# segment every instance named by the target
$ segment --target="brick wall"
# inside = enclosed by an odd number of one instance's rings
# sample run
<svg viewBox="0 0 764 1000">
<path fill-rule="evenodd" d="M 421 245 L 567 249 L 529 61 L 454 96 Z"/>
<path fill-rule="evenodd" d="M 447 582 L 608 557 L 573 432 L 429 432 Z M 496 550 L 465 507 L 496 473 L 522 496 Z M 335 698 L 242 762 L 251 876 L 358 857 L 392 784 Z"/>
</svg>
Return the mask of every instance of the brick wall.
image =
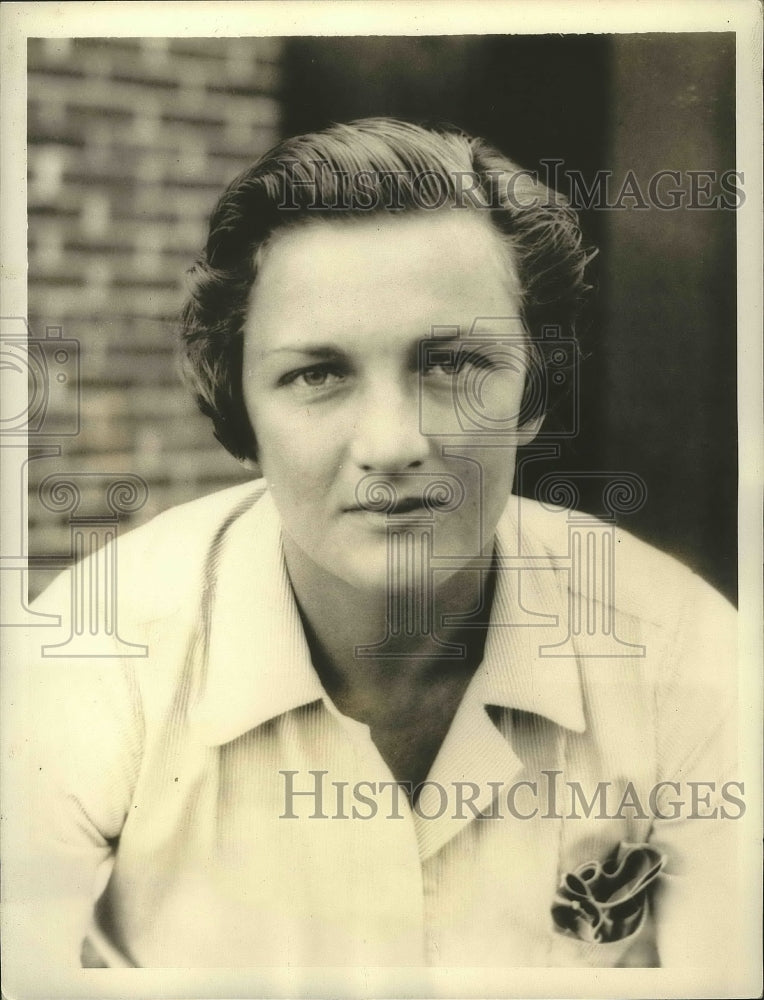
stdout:
<svg viewBox="0 0 764 1000">
<path fill-rule="evenodd" d="M 43 338 L 51 327 L 79 345 L 79 403 L 73 378 L 52 400 L 40 441 L 60 445 L 60 458 L 40 457 L 29 462 L 29 550 L 32 555 L 66 554 L 69 550 L 69 515 L 49 511 L 38 498 L 38 485 L 52 473 L 129 473 L 141 475 L 149 485 L 148 501 L 130 522 L 139 523 L 168 507 L 241 480 L 247 475 L 212 437 L 210 424 L 200 416 L 177 379 L 172 318 L 183 300 L 184 273 L 203 243 L 207 218 L 223 185 L 279 138 L 280 43 L 274 39 L 94 39 L 30 39 L 28 54 L 29 323 L 34 337 Z M 58 437 L 80 405 L 80 432 Z M 36 593 L 53 573 L 33 573 L 29 588 Z M 97 475 L 86 481 L 100 489 Z"/>
</svg>

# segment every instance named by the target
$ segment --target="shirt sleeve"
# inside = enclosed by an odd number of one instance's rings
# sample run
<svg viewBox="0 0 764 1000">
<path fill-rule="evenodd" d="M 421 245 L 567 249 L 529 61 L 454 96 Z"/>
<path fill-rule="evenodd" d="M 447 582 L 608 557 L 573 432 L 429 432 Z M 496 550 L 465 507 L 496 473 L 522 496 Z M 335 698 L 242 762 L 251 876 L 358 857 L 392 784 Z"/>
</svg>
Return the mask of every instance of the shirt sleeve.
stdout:
<svg viewBox="0 0 764 1000">
<path fill-rule="evenodd" d="M 723 991 L 712 995 L 724 996 L 743 965 L 740 939 L 744 913 L 741 863 L 747 826 L 744 783 L 738 768 L 738 698 L 737 624 L 735 611 L 718 593 L 697 578 L 689 577 L 675 634 L 657 684 L 657 755 L 659 770 L 655 802 L 657 810 L 651 841 L 668 858 L 654 901 L 660 961 L 665 968 L 702 967 L 718 980 Z"/>
<path fill-rule="evenodd" d="M 130 808 L 141 759 L 143 728 L 137 686 L 128 663 L 117 655 L 73 658 L 45 655 L 43 648 L 66 640 L 68 628 L 66 621 L 62 628 L 30 628 L 24 647 L 27 655 L 16 665 L 13 681 L 17 715 L 24 732 L 20 766 L 16 771 L 20 794 L 14 798 L 13 897 L 15 901 L 15 927 L 24 956 L 32 956 L 36 974 L 42 982 L 56 983 L 60 974 L 80 967 L 81 951 L 104 875 Z M 35 609 L 61 613 L 70 603 L 66 573 L 42 598 Z"/>
</svg>

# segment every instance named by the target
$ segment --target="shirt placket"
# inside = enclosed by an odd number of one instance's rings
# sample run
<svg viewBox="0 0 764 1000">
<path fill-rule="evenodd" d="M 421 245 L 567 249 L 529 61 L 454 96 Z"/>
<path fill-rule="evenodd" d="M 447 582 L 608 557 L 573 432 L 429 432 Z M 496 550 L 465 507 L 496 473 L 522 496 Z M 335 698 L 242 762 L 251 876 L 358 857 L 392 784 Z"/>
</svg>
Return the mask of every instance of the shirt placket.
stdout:
<svg viewBox="0 0 764 1000">
<path fill-rule="evenodd" d="M 342 714 L 327 697 L 323 703 L 336 724 L 342 728 L 356 758 L 355 773 L 367 791 L 369 783 L 375 787 L 378 811 L 368 823 L 369 849 L 374 853 L 374 864 L 384 867 L 387 894 L 396 899 L 395 920 L 401 929 L 405 928 L 406 952 L 399 955 L 398 964 L 405 966 L 423 966 L 427 964 L 427 930 L 425 924 L 425 890 L 420 846 L 418 841 L 414 815 L 408 798 L 402 788 L 394 789 L 398 783 L 373 740 L 369 726 Z"/>
</svg>

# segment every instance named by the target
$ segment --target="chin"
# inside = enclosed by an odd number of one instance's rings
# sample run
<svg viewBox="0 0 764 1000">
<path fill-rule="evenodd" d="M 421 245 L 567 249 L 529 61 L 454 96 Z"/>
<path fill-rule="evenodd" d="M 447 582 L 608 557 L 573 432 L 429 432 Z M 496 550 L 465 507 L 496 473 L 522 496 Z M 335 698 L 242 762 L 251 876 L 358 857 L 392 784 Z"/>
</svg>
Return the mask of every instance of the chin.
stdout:
<svg viewBox="0 0 764 1000">
<path fill-rule="evenodd" d="M 370 560 L 361 565 L 336 567 L 332 570 L 338 577 L 355 589 L 373 594 L 386 595 L 389 589 L 387 562 L 377 564 L 375 560 Z"/>
</svg>

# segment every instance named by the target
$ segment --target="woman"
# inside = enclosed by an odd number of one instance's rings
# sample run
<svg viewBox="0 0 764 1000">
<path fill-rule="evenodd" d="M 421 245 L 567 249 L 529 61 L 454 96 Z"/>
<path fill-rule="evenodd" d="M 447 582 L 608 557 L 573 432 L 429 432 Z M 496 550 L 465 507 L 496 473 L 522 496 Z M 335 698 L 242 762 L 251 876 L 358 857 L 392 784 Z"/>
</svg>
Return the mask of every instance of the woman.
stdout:
<svg viewBox="0 0 764 1000">
<path fill-rule="evenodd" d="M 119 624 L 124 634 L 149 648 L 147 658 L 35 663 L 31 678 L 38 722 L 32 767 L 38 835 L 32 883 L 41 903 L 33 931 L 52 963 L 147 966 L 364 965 L 695 965 L 722 961 L 714 904 L 735 889 L 723 867 L 745 807 L 733 767 L 734 661 L 732 611 L 711 589 L 665 555 L 590 519 L 586 539 L 611 538 L 617 549 L 615 588 L 603 599 L 587 587 L 567 511 L 511 496 L 516 450 L 539 432 L 551 353 L 572 333 L 588 263 L 574 215 L 555 194 L 479 140 L 387 120 L 367 120 L 286 141 L 232 183 L 213 212 L 207 246 L 193 269 L 181 328 L 184 370 L 220 441 L 263 478 L 166 513 L 119 542 Z M 65 608 L 68 582 L 63 578 L 44 597 L 42 606 Z"/>
</svg>

